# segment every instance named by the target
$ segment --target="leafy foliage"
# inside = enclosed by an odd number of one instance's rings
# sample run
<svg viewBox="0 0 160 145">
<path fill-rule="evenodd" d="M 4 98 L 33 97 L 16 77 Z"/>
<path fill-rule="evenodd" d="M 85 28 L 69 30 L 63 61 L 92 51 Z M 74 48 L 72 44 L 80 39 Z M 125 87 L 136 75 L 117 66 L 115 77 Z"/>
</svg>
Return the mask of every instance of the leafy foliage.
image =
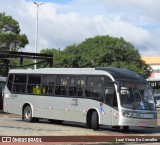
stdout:
<svg viewBox="0 0 160 145">
<path fill-rule="evenodd" d="M 115 67 L 128 69 L 134 71 L 140 75 L 141 75 L 146 78 L 150 75 L 151 71 L 152 71 L 150 66 L 146 64 L 145 63 L 141 58 L 140 54 L 139 54 L 138 50 L 134 49 L 134 47 L 131 43 L 127 42 L 122 38 L 117 38 L 111 37 L 107 35 L 108 36 L 97 36 L 93 38 L 89 38 L 77 45 L 72 45 L 68 46 L 62 51 L 61 51 L 54 49 L 44 49 L 43 48 L 42 53 L 46 53 L 53 54 L 54 60 L 53 65 L 54 63 L 54 67 Z"/>
<path fill-rule="evenodd" d="M 20 30 L 19 23 L 10 16 L 6 16 L 5 13 L 0 13 L 0 50 L 7 50 L 5 51 L 10 50 L 10 51 L 12 50 L 16 51 L 25 47 L 25 45 L 29 43 L 26 35 L 24 34 L 20 34 Z"/>
</svg>

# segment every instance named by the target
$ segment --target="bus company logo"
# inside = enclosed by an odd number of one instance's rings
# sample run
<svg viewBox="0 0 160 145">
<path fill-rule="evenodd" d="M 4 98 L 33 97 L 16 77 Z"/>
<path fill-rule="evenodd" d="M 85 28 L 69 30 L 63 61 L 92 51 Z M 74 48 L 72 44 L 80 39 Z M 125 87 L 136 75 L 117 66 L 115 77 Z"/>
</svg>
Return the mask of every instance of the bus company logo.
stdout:
<svg viewBox="0 0 160 145">
<path fill-rule="evenodd" d="M 1 142 L 42 142 L 42 139 L 41 138 L 33 137 L 34 138 L 26 137 L 2 137 L 1 140 Z"/>
<path fill-rule="evenodd" d="M 12 142 L 12 141 L 11 137 L 2 137 L 2 142 Z"/>
</svg>

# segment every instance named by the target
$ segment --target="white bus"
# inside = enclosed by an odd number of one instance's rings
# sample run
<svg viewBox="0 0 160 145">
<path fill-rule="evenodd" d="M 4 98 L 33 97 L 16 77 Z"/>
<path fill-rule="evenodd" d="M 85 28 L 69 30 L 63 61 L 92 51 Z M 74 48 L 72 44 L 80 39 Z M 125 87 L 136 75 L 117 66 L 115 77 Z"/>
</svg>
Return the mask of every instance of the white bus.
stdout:
<svg viewBox="0 0 160 145">
<path fill-rule="evenodd" d="M 96 68 L 46 68 L 31 70 L 10 70 L 8 77 L 7 84 L 4 91 L 4 111 L 10 113 L 22 115 L 22 119 L 30 122 L 37 121 L 41 118 L 45 118 L 53 121 L 71 121 L 85 123 L 87 127 L 95 130 L 99 129 L 99 125 L 108 125 L 126 130 L 131 126 L 155 127 L 157 124 L 157 113 L 151 87 L 145 79 L 133 72 L 125 69 L 115 68 Z"/>
<path fill-rule="evenodd" d="M 6 77 L 1 77 L 0 75 L 0 110 L 3 110 L 3 92 L 6 82 Z"/>
</svg>

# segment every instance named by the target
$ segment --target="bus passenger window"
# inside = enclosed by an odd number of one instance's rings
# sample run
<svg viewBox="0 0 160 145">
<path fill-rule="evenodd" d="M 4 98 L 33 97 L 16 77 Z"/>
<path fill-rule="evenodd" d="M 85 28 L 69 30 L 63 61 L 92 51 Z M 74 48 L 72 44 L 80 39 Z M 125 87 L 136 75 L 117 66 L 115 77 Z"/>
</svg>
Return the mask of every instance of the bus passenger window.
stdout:
<svg viewBox="0 0 160 145">
<path fill-rule="evenodd" d="M 53 96 L 55 94 L 54 91 L 55 86 L 56 82 L 56 76 L 54 75 L 43 75 L 42 86 L 41 90 L 43 95 Z"/>
<path fill-rule="evenodd" d="M 85 88 L 81 87 L 76 87 L 76 96 L 78 96 L 82 97 L 83 95 L 83 89 Z"/>
<path fill-rule="evenodd" d="M 55 91 L 55 95 L 67 96 L 68 94 L 68 83 L 69 77 L 67 76 L 59 76 L 58 75 L 57 80 Z"/>
<path fill-rule="evenodd" d="M 46 95 L 47 90 L 46 86 L 42 86 L 42 94 L 45 95 Z"/>
<path fill-rule="evenodd" d="M 27 75 L 17 75 L 19 74 L 15 75 L 13 87 L 13 91 L 14 93 L 18 93 L 25 94 L 26 92 L 26 83 Z"/>
<path fill-rule="evenodd" d="M 106 88 L 105 91 L 104 102 L 110 106 L 113 107 L 114 91 L 114 89 L 112 88 Z"/>
<path fill-rule="evenodd" d="M 83 76 L 71 76 L 70 80 L 69 89 L 69 96 L 79 97 L 83 97 L 83 93 L 85 82 L 85 78 L 87 77 Z"/>
<path fill-rule="evenodd" d="M 41 94 L 41 75 L 29 75 L 28 78 L 27 93 L 30 94 L 37 94 L 37 95 Z"/>
<path fill-rule="evenodd" d="M 76 96 L 76 88 L 74 87 L 69 87 L 69 95 L 72 96 Z"/>
<path fill-rule="evenodd" d="M 61 87 L 60 86 L 56 86 L 55 91 L 55 95 L 61 95 Z"/>
<path fill-rule="evenodd" d="M 41 91 L 39 86 L 38 85 L 35 87 L 33 87 L 33 90 L 34 94 L 38 94 L 37 95 L 41 94 Z"/>
<path fill-rule="evenodd" d="M 103 82 L 104 78 L 101 76 L 89 76 L 87 79 L 87 85 L 85 89 L 85 97 L 89 98 L 102 99 L 103 96 L 102 93 L 103 95 L 102 90 Z"/>
<path fill-rule="evenodd" d="M 48 93 L 46 94 L 50 95 L 54 95 L 54 87 L 52 86 L 48 86 L 48 90 L 47 91 Z"/>
<path fill-rule="evenodd" d="M 84 88 L 85 84 L 86 80 L 85 82 L 86 78 L 87 77 L 82 76 L 84 77 L 80 76 L 82 77 L 78 77 L 77 81 L 78 79 L 76 86 L 76 96 L 83 97 Z"/>
</svg>

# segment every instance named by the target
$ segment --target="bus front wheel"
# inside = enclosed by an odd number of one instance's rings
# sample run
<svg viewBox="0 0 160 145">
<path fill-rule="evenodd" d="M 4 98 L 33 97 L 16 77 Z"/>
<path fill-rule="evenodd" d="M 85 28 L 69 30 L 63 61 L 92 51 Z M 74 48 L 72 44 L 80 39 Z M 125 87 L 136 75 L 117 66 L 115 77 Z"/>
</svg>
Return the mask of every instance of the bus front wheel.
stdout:
<svg viewBox="0 0 160 145">
<path fill-rule="evenodd" d="M 92 124 L 92 129 L 94 130 L 98 130 L 99 128 L 98 119 L 98 115 L 96 111 L 93 111 L 92 116 L 91 122 Z"/>
</svg>

